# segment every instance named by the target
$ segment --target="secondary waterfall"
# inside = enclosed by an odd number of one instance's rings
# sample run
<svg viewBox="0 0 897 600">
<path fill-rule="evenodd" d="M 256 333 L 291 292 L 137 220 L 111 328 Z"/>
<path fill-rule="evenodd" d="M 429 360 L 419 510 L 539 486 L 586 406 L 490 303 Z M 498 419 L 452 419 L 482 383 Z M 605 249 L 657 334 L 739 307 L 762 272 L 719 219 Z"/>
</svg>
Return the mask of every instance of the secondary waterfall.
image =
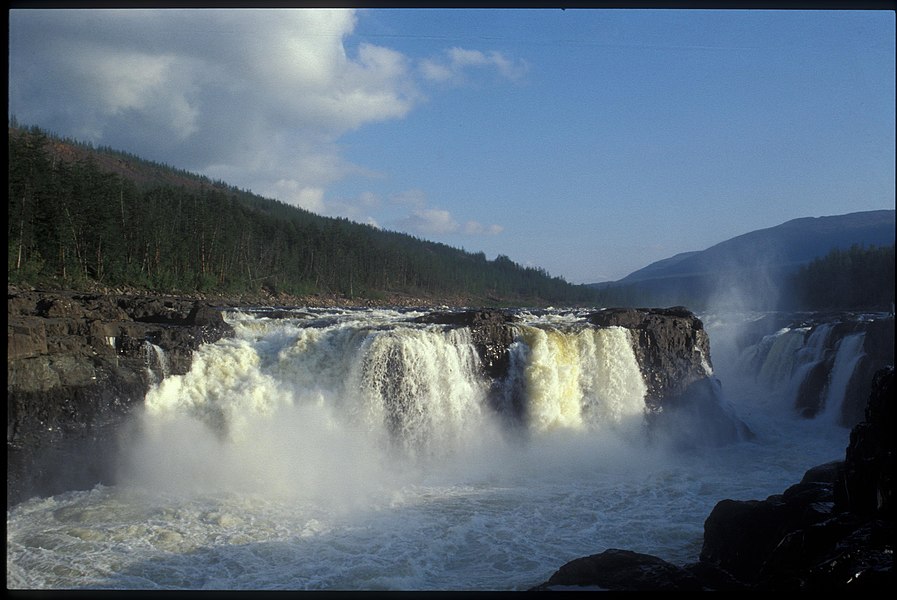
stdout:
<svg viewBox="0 0 897 600">
<path fill-rule="evenodd" d="M 739 359 L 739 372 L 749 376 L 753 373 L 762 390 L 777 397 L 780 403 L 808 417 L 819 417 L 836 424 L 842 417 L 842 406 L 854 372 L 864 353 L 863 348 L 865 336 L 863 332 L 835 335 L 837 322 L 824 322 L 811 326 L 789 327 L 763 337 L 759 342 L 744 349 Z"/>
<path fill-rule="evenodd" d="M 148 378 L 152 385 L 156 385 L 169 375 L 170 370 L 169 361 L 167 356 L 162 348 L 146 339 L 144 345 L 145 368 Z"/>
<path fill-rule="evenodd" d="M 833 366 L 828 383 L 823 416 L 831 421 L 836 422 L 840 419 L 842 406 L 852 376 L 857 364 L 864 354 L 863 347 L 865 333 L 856 333 L 845 337 L 838 343 Z"/>
</svg>

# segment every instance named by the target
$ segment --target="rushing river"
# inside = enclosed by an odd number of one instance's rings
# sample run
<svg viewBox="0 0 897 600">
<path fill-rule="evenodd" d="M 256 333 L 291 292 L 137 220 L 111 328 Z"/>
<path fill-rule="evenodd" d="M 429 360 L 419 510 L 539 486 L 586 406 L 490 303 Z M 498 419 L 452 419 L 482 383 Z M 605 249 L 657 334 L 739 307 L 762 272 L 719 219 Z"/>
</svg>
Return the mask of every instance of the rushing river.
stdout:
<svg viewBox="0 0 897 600">
<path fill-rule="evenodd" d="M 235 312 L 227 315 L 237 335 L 200 348 L 187 375 L 160 377 L 126 435 L 118 485 L 24 501 L 7 511 L 7 588 L 17 589 L 523 590 L 541 583 L 566 561 L 614 547 L 649 553 L 679 565 L 698 560 L 705 518 L 721 498 L 762 499 L 798 481 L 808 467 L 843 458 L 850 431 L 825 418 L 800 419 L 779 395 L 739 381 L 723 353 L 713 358 L 725 402 L 757 435 L 718 447 L 702 444 L 702 431 L 689 432 L 695 443 L 671 445 L 646 433 L 643 415 L 645 388 L 625 328 L 592 329 L 574 312 L 523 313 L 516 332 L 506 390 L 489 389 L 467 330 L 408 322 L 416 313 L 381 310 L 317 310 L 282 320 Z M 510 418 L 513 393 L 526 395 L 526 418 Z M 719 322 L 710 331 L 712 348 L 725 329 Z"/>
</svg>

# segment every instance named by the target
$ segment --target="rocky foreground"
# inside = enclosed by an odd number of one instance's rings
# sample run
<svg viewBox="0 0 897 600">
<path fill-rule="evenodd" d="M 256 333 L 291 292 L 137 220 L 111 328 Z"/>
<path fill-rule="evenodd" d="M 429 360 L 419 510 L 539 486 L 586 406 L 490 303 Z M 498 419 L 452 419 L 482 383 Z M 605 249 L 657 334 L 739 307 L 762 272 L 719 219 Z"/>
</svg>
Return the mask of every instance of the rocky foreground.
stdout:
<svg viewBox="0 0 897 600">
<path fill-rule="evenodd" d="M 763 500 L 740 501 L 724 500 L 717 504 L 705 522 L 704 542 L 698 562 L 679 567 L 650 555 L 615 549 L 574 560 L 564 565 L 535 591 L 599 590 L 620 591 L 655 590 L 729 591 L 733 590 L 830 592 L 837 591 L 878 592 L 894 590 L 894 549 L 895 403 L 894 367 L 877 371 L 863 421 L 852 429 L 844 460 L 814 467 L 800 481 L 783 492 Z"/>
<path fill-rule="evenodd" d="M 123 422 L 145 395 L 153 377 L 153 344 L 165 351 L 170 374 L 187 373 L 195 348 L 232 333 L 218 310 L 208 303 L 190 299 L 72 293 L 47 293 L 9 290 L 8 297 L 8 416 L 7 437 L 8 459 L 7 500 L 8 506 L 35 495 L 54 495 L 71 489 L 84 489 L 113 481 L 116 466 L 112 460 Z"/>
</svg>

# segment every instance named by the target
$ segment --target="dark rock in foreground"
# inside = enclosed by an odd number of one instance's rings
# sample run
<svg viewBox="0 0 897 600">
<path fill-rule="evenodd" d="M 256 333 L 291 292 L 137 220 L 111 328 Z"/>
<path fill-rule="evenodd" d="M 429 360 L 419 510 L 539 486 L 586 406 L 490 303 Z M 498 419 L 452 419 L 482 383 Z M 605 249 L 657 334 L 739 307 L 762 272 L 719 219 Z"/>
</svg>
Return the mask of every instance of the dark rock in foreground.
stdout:
<svg viewBox="0 0 897 600">
<path fill-rule="evenodd" d="M 625 550 L 609 549 L 602 553 L 573 560 L 560 568 L 548 581 L 534 589 L 538 591 L 557 591 L 575 586 L 605 591 L 626 591 L 681 590 L 698 591 L 704 589 L 700 580 L 686 570 L 653 556 Z"/>
<path fill-rule="evenodd" d="M 612 590 L 668 590 L 673 589 L 803 591 L 827 592 L 838 591 L 876 592 L 893 588 L 895 438 L 894 433 L 894 367 L 889 367 L 875 373 L 864 421 L 853 428 L 845 460 L 811 468 L 799 483 L 762 501 L 722 500 L 705 521 L 704 543 L 698 563 L 677 567 L 652 556 L 613 550 L 569 562 L 535 590 L 598 588 Z"/>
</svg>

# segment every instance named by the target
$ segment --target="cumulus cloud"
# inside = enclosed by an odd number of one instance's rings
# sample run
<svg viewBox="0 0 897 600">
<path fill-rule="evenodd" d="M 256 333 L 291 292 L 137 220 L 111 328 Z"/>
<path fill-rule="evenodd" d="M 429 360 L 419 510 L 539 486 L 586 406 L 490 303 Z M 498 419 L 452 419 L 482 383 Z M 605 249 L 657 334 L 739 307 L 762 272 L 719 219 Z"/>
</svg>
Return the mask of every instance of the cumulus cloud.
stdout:
<svg viewBox="0 0 897 600">
<path fill-rule="evenodd" d="M 126 151 L 192 171 L 326 216 L 342 216 L 375 225 L 382 220 L 398 224 L 408 232 L 430 235 L 453 233 L 485 236 L 502 230 L 471 221 L 461 224 L 446 210 L 429 206 L 424 191 L 415 188 L 387 196 L 387 204 L 371 192 L 352 197 L 332 197 L 329 186 L 348 177 L 380 178 L 384 175 L 346 159 L 339 142 L 344 134 L 372 123 L 402 119 L 425 99 L 419 87 L 423 79 L 454 82 L 472 69 L 491 70 L 510 80 L 523 74 L 526 65 L 494 52 L 452 48 L 438 58 L 419 62 L 393 49 L 369 43 L 351 44 L 359 13 L 343 9 L 284 9 L 114 10 L 10 10 L 9 111 L 22 123 L 39 126 L 59 134 Z M 407 213 L 403 219 L 381 213 L 399 208 Z"/>
<path fill-rule="evenodd" d="M 480 51 L 454 47 L 449 49 L 439 58 L 421 60 L 418 69 L 425 79 L 437 82 L 444 82 L 459 84 L 467 81 L 467 74 L 471 68 L 493 68 L 503 77 L 509 80 L 519 80 L 527 73 L 528 65 L 523 61 L 512 61 L 499 52 L 494 51 L 487 53 Z"/>
<path fill-rule="evenodd" d="M 10 11 L 10 111 L 23 123 L 38 124 L 52 131 L 127 150 L 138 148 L 143 156 L 222 178 L 242 187 L 277 189 L 290 179 L 289 188 L 319 188 L 348 175 L 366 171 L 342 159 L 336 142 L 341 135 L 365 124 L 404 117 L 420 100 L 409 58 L 393 50 L 364 43 L 351 53 L 345 42 L 356 25 L 356 14 L 350 10 L 126 10 Z"/>
<path fill-rule="evenodd" d="M 410 213 L 394 222 L 396 228 L 413 234 L 435 236 L 458 234 L 473 236 L 482 235 L 496 235 L 502 232 L 504 228 L 499 225 L 492 225 L 486 226 L 476 221 L 470 221 L 460 224 L 448 210 L 428 206 L 426 195 L 421 190 L 413 189 L 391 196 L 390 200 L 393 204 L 410 207 Z"/>
</svg>

